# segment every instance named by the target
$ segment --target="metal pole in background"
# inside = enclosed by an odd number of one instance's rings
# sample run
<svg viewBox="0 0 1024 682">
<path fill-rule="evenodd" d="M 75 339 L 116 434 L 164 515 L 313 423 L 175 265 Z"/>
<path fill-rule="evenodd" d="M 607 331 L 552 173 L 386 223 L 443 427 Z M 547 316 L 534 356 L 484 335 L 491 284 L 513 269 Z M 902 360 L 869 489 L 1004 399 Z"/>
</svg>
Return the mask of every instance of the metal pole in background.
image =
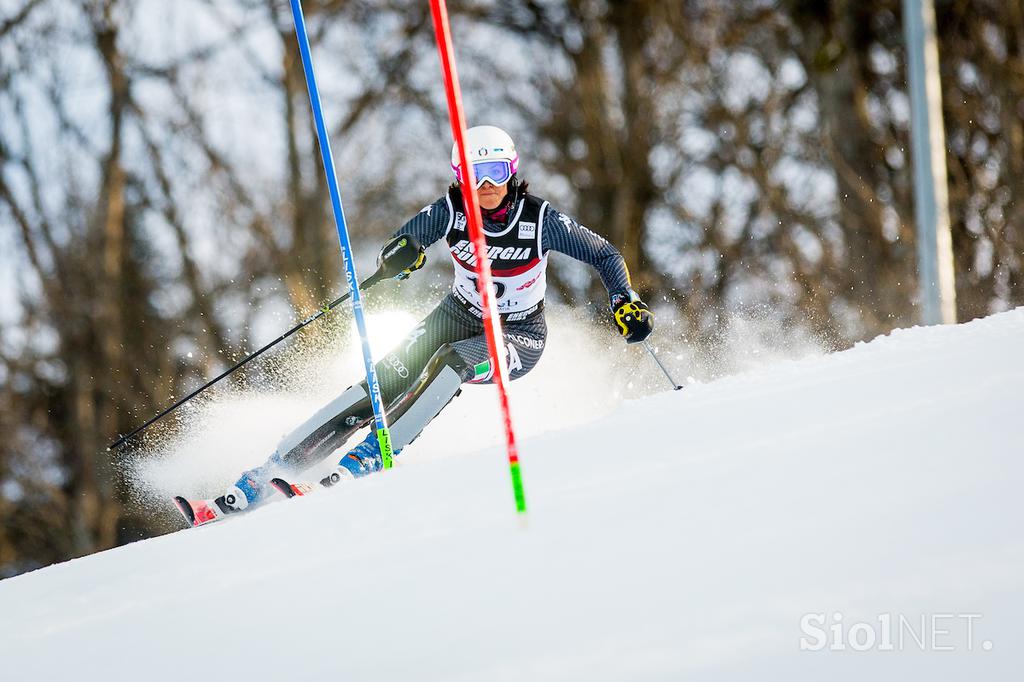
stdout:
<svg viewBox="0 0 1024 682">
<path fill-rule="evenodd" d="M 911 129 L 917 229 L 919 286 L 922 306 L 922 323 L 927 324 L 956 323 L 954 266 L 949 216 L 945 138 L 941 102 L 942 98 L 934 5 L 932 0 L 903 0 L 904 28 L 907 47 L 907 66 L 912 115 Z"/>
</svg>

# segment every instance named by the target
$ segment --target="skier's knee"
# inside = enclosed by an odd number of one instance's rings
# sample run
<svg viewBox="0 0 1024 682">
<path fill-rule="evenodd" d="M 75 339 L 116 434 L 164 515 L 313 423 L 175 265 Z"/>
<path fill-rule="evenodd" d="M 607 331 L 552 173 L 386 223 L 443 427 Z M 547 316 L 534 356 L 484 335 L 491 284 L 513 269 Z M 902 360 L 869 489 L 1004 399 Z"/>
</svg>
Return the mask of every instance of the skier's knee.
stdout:
<svg viewBox="0 0 1024 682">
<path fill-rule="evenodd" d="M 460 355 L 452 343 L 443 343 L 435 352 L 427 364 L 425 371 L 426 376 L 434 376 L 445 366 L 449 367 L 455 371 L 463 382 L 472 378 L 472 368 L 468 362 Z"/>
<path fill-rule="evenodd" d="M 461 386 L 472 373 L 472 369 L 451 344 L 444 344 L 435 351 L 415 383 L 401 400 L 389 412 L 393 447 L 397 450 L 403 448 L 414 440 L 426 425 L 456 396 L 461 392 Z"/>
</svg>

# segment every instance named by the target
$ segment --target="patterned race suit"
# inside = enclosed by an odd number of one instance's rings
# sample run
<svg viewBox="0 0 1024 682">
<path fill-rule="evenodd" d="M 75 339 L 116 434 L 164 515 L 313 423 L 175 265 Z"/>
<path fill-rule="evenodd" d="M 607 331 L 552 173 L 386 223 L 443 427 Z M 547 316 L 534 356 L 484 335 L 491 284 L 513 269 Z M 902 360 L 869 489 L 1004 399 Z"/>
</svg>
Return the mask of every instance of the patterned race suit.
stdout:
<svg viewBox="0 0 1024 682">
<path fill-rule="evenodd" d="M 425 319 L 376 366 L 396 452 L 413 440 L 427 423 L 458 393 L 461 383 L 490 383 L 492 376 L 473 262 L 459 188 L 453 185 L 443 197 L 432 203 L 394 233 L 414 236 L 425 247 L 445 238 L 454 264 L 455 277 L 451 291 Z M 529 372 L 538 363 L 545 346 L 547 329 L 544 314 L 545 270 L 550 251 L 560 252 L 596 268 L 611 295 L 630 291 L 628 272 L 620 254 L 608 241 L 549 206 L 547 202 L 511 187 L 518 195 L 499 218 L 488 218 L 485 211 L 484 229 L 502 323 L 510 377 L 513 381 Z M 292 470 L 302 470 L 339 449 L 356 429 L 367 424 L 372 417 L 364 383 L 351 387 L 291 433 L 279 445 L 270 462 Z"/>
</svg>

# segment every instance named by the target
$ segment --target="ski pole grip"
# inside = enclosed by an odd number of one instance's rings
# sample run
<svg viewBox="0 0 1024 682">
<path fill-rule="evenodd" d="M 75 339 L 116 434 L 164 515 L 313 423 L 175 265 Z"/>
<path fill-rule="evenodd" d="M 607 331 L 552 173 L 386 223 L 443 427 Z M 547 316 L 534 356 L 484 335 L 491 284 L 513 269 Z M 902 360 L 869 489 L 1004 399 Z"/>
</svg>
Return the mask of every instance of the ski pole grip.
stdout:
<svg viewBox="0 0 1024 682">
<path fill-rule="evenodd" d="M 415 270 L 422 266 L 424 257 L 424 249 L 417 239 L 410 235 L 400 235 L 385 244 L 381 251 L 379 259 L 379 270 L 385 279 L 399 276 L 408 271 Z"/>
</svg>

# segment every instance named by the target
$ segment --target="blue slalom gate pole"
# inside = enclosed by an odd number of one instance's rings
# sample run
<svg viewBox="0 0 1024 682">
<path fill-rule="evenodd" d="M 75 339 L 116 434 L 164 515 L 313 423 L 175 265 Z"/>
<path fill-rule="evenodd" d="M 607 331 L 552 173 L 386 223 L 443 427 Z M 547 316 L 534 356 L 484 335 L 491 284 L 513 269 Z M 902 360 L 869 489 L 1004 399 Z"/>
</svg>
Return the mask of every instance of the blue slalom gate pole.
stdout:
<svg viewBox="0 0 1024 682">
<path fill-rule="evenodd" d="M 380 447 L 383 469 L 392 468 L 392 446 L 382 402 L 381 394 L 369 343 L 354 258 L 337 180 L 337 176 L 311 57 L 311 51 L 300 0 L 290 0 L 306 83 L 309 94 L 320 149 L 333 208 L 346 278 L 352 294 L 352 307 L 359 334 L 371 404 L 375 421 L 375 429 Z"/>
</svg>

